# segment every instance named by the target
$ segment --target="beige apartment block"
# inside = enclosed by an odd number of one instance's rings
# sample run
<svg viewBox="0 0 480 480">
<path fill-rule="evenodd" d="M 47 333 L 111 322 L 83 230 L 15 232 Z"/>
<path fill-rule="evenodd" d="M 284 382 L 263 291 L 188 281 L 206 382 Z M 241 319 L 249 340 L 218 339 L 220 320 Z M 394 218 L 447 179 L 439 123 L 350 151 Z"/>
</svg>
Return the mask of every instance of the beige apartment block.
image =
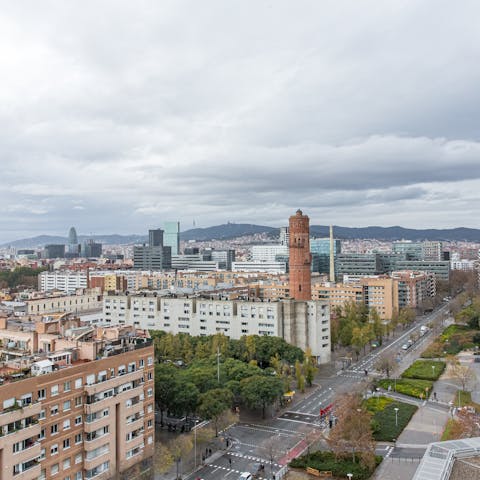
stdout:
<svg viewBox="0 0 480 480">
<path fill-rule="evenodd" d="M 23 328 L 30 328 L 40 341 L 35 342 L 35 335 L 26 343 L 3 342 L 19 327 L 17 322 L 9 323 L 3 318 L 0 327 L 3 348 L 0 369 L 0 480 L 95 479 L 101 480 L 126 478 L 133 479 L 148 478 L 154 450 L 154 389 L 153 370 L 154 356 L 153 345 L 146 331 L 137 331 L 131 327 L 103 328 L 82 327 L 78 321 L 63 319 L 53 322 L 49 319 L 31 324 L 24 322 Z M 54 351 L 48 353 L 39 348 L 44 335 L 55 336 Z M 6 358 L 8 349 L 23 350 L 23 356 L 10 360 Z M 47 330 L 55 333 L 41 333 Z"/>
<path fill-rule="evenodd" d="M 398 312 L 399 308 L 398 285 L 398 281 L 386 276 L 374 276 L 370 277 L 364 277 L 359 280 L 360 285 L 363 287 L 363 298 L 365 305 L 367 305 L 369 309 L 375 308 L 382 320 L 391 320 L 394 315 Z"/>
<path fill-rule="evenodd" d="M 43 295 L 42 297 L 25 300 L 26 306 L 26 313 L 29 315 L 42 315 L 59 312 L 78 313 L 101 309 L 103 305 L 103 299 L 100 288 L 86 289 L 79 290 L 77 294 L 69 295 Z"/>
</svg>

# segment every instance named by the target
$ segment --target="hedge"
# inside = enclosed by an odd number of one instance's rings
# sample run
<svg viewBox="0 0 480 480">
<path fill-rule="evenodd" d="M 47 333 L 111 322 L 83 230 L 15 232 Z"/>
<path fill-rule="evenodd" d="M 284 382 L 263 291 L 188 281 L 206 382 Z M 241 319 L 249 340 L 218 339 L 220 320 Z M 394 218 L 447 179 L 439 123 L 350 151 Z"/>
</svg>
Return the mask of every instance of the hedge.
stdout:
<svg viewBox="0 0 480 480">
<path fill-rule="evenodd" d="M 417 398 L 426 398 L 426 391 L 430 397 L 432 390 L 433 382 L 429 380 L 411 379 L 400 378 L 396 380 L 396 392 Z M 390 385 L 392 392 L 395 387 L 395 381 L 392 379 L 381 379 L 378 383 L 383 389 L 387 390 Z"/>
<path fill-rule="evenodd" d="M 402 379 L 403 378 L 429 380 L 436 381 L 441 375 L 445 369 L 446 363 L 442 361 L 421 360 L 417 360 L 408 368 L 401 374 Z"/>
<path fill-rule="evenodd" d="M 352 473 L 355 480 L 367 480 L 372 475 L 373 471 L 367 469 L 360 464 L 357 457 L 355 463 L 352 462 L 352 457 L 350 452 L 346 457 L 335 460 L 335 455 L 331 452 L 318 451 L 307 455 L 296 458 L 290 462 L 290 467 L 297 468 L 305 468 L 310 467 L 322 471 L 332 471 L 334 477 L 347 478 L 347 473 Z M 380 464 L 382 460 L 382 456 L 376 456 L 376 465 Z"/>
</svg>

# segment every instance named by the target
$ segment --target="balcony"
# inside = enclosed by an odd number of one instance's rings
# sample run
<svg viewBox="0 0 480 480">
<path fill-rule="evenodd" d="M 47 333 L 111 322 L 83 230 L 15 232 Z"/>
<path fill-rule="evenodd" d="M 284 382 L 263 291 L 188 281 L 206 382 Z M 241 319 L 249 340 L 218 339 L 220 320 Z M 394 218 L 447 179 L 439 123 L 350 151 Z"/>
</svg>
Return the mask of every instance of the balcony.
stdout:
<svg viewBox="0 0 480 480">
<path fill-rule="evenodd" d="M 93 395 L 109 389 L 118 387 L 128 382 L 138 380 L 142 378 L 146 374 L 144 374 L 143 368 L 132 372 L 123 374 L 109 379 L 104 381 L 98 382 L 92 385 L 85 386 L 85 390 L 88 395 Z"/>
<path fill-rule="evenodd" d="M 21 407 L 17 406 L 11 407 L 0 412 L 0 424 L 1 426 L 23 419 L 27 417 L 34 416 L 39 414 L 42 408 L 40 402 L 36 402 L 27 406 Z"/>
<path fill-rule="evenodd" d="M 13 478 L 16 480 L 34 480 L 38 478 L 41 472 L 41 465 L 39 461 L 37 460 L 32 460 L 31 466 L 27 469 L 19 473 L 13 474 Z"/>
</svg>

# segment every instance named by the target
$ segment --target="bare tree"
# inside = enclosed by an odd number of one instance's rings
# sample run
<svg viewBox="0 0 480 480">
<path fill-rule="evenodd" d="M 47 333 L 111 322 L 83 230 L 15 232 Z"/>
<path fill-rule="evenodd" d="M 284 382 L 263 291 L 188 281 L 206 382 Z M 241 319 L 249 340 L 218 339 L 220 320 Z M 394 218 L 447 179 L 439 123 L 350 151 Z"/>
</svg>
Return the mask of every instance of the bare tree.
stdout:
<svg viewBox="0 0 480 480">
<path fill-rule="evenodd" d="M 391 355 L 386 352 L 380 355 L 374 367 L 383 374 L 390 378 L 390 374 L 395 370 L 396 365 L 395 361 Z"/>
<path fill-rule="evenodd" d="M 371 414 L 362 406 L 361 397 L 358 393 L 349 393 L 344 395 L 335 402 L 335 411 L 338 422 L 326 440 L 330 448 L 334 453 L 337 458 L 352 455 L 352 461 L 355 462 L 358 455 L 362 464 L 371 468 L 375 463 L 375 444 L 371 427 Z"/>
<path fill-rule="evenodd" d="M 452 359 L 449 364 L 450 366 L 450 373 L 452 377 L 456 379 L 461 383 L 463 391 L 467 391 L 471 383 L 475 380 L 476 376 L 471 367 L 466 365 L 462 365 L 457 359 Z"/>
</svg>

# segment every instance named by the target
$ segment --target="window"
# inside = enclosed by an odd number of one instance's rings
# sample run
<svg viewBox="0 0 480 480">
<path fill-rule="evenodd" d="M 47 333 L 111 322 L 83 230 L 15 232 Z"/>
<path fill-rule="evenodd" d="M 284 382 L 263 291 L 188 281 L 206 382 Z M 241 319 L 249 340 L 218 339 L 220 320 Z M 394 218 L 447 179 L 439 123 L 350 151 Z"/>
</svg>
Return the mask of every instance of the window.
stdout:
<svg viewBox="0 0 480 480">
<path fill-rule="evenodd" d="M 82 378 L 79 378 L 75 380 L 75 388 L 77 389 L 82 387 Z"/>
<path fill-rule="evenodd" d="M 42 448 L 41 451 L 39 458 L 39 460 L 42 460 L 46 458 L 46 449 L 44 448 Z"/>
<path fill-rule="evenodd" d="M 151 413 L 153 411 L 153 407 L 151 404 L 147 406 L 147 413 Z"/>
<path fill-rule="evenodd" d="M 82 424 L 82 417 L 81 415 L 76 417 L 75 418 L 75 425 L 79 425 Z"/>
<path fill-rule="evenodd" d="M 78 464 L 82 462 L 82 453 L 77 453 L 75 456 L 75 464 Z"/>
<path fill-rule="evenodd" d="M 59 465 L 58 463 L 53 465 L 52 464 L 51 471 L 51 475 L 54 475 L 58 473 L 59 471 Z"/>
<path fill-rule="evenodd" d="M 71 389 L 71 383 L 70 381 L 66 381 L 65 383 L 64 381 L 64 392 L 69 392 Z"/>
<path fill-rule="evenodd" d="M 75 444 L 78 444 L 82 442 L 82 433 L 80 433 L 75 435 Z"/>
<path fill-rule="evenodd" d="M 153 388 L 148 388 L 147 392 L 147 396 L 150 397 L 154 396 L 153 395 Z"/>
<path fill-rule="evenodd" d="M 68 438 L 63 440 L 63 449 L 65 450 L 69 448 L 70 448 L 70 439 Z"/>
<path fill-rule="evenodd" d="M 46 413 L 44 409 L 40 411 L 39 416 L 39 420 L 45 419 L 46 417 Z"/>
<path fill-rule="evenodd" d="M 54 435 L 58 433 L 58 424 L 55 424 L 51 425 L 51 434 Z"/>
<path fill-rule="evenodd" d="M 63 421 L 63 430 L 67 430 L 70 429 L 70 419 L 67 419 Z"/>
<path fill-rule="evenodd" d="M 148 428 L 152 428 L 153 424 L 153 420 L 151 419 L 150 418 L 147 422 L 147 426 Z"/>
<path fill-rule="evenodd" d="M 150 435 L 147 440 L 147 442 L 149 445 L 153 443 L 153 436 Z"/>
<path fill-rule="evenodd" d="M 59 411 L 58 404 L 52 406 L 50 411 L 50 415 L 57 415 Z"/>
<path fill-rule="evenodd" d="M 74 480 L 82 480 L 83 478 L 82 472 L 80 471 L 81 472 L 76 472 L 75 475 Z"/>
<path fill-rule="evenodd" d="M 67 411 L 71 409 L 71 402 L 72 401 L 68 400 L 63 403 L 63 411 Z"/>
<path fill-rule="evenodd" d="M 63 461 L 63 469 L 65 470 L 69 468 L 70 468 L 71 463 L 70 458 L 68 458 Z"/>
<path fill-rule="evenodd" d="M 39 435 L 38 434 L 38 439 L 41 440 L 41 439 L 45 439 L 46 435 L 46 429 L 44 428 L 42 428 Z"/>
<path fill-rule="evenodd" d="M 46 389 L 40 389 L 42 390 L 38 390 L 37 395 L 38 393 L 38 400 L 42 400 L 46 399 Z"/>
<path fill-rule="evenodd" d="M 58 454 L 58 444 L 55 444 L 51 446 L 51 448 L 50 455 L 54 455 Z"/>
<path fill-rule="evenodd" d="M 95 375 L 93 374 L 86 376 L 86 385 L 93 385 L 95 382 Z"/>
<path fill-rule="evenodd" d="M 152 372 L 148 372 L 148 380 L 152 380 L 153 378 L 153 374 Z"/>
<path fill-rule="evenodd" d="M 148 366 L 149 366 L 153 365 L 153 357 L 148 357 L 147 362 Z"/>
<path fill-rule="evenodd" d="M 82 396 L 79 396 L 75 398 L 75 406 L 77 407 L 82 405 L 83 403 L 83 401 Z"/>
<path fill-rule="evenodd" d="M 57 384 L 52 386 L 51 387 L 51 395 L 54 396 L 55 396 L 59 394 L 59 385 Z"/>
<path fill-rule="evenodd" d="M 140 359 L 139 362 L 139 368 L 143 368 L 144 366 L 144 359 Z"/>
</svg>

